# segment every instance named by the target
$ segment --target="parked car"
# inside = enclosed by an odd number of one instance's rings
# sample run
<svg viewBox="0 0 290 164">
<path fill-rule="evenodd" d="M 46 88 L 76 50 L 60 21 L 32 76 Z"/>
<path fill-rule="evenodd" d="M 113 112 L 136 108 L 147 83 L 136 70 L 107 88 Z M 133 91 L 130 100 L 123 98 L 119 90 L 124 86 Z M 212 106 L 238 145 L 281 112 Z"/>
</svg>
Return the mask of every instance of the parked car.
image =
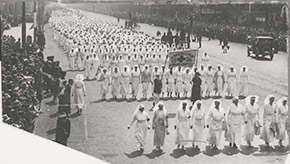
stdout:
<svg viewBox="0 0 290 164">
<path fill-rule="evenodd" d="M 277 43 L 274 39 L 273 37 L 265 36 L 259 36 L 255 37 L 250 41 L 248 46 L 247 47 L 247 55 L 249 56 L 254 53 L 257 58 L 261 56 L 264 58 L 264 57 L 269 56 L 271 61 L 272 59 L 273 61 L 274 54 L 276 54 L 278 52 Z"/>
</svg>

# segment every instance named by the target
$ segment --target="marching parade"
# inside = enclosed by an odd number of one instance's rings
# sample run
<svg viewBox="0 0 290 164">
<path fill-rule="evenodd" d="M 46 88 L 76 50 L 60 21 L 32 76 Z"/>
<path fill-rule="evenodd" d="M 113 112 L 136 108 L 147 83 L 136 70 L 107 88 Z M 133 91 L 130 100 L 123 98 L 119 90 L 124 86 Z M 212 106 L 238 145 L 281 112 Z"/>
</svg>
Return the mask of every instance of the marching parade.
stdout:
<svg viewBox="0 0 290 164">
<path fill-rule="evenodd" d="M 239 34 L 228 37 L 225 31 L 218 33 L 216 38 L 202 30 L 194 29 L 195 23 L 191 24 L 193 31 L 188 30 L 183 23 L 176 29 L 169 24 L 167 28 L 138 23 L 137 18 L 156 20 L 155 19 L 132 13 L 128 10 L 129 19 L 122 19 L 121 8 L 114 12 L 104 14 L 105 9 L 96 14 L 92 7 L 85 8 L 55 3 L 47 11 L 45 30 L 39 32 L 37 43 L 30 42 L 22 44 L 13 37 L 4 35 L 4 60 L 10 61 L 2 64 L 2 73 L 3 121 L 16 127 L 54 141 L 62 145 L 76 149 L 113 163 L 150 163 L 153 158 L 159 163 L 175 162 L 188 163 L 191 159 L 195 159 L 200 163 L 224 162 L 219 153 L 230 156 L 235 155 L 240 163 L 247 155 L 253 163 L 270 161 L 265 156 L 270 154 L 274 156 L 282 152 L 287 152 L 288 139 L 290 131 L 288 100 L 286 90 L 284 70 L 276 70 L 285 65 L 285 54 L 277 49 L 275 60 L 260 59 L 259 54 L 249 59 L 250 48 L 231 40 L 240 39 Z M 236 159 L 225 159 L 225 163 L 232 163 Z M 245 58 L 239 57 L 237 53 L 244 53 Z M 184 155 L 198 158 L 179 158 Z M 263 45 L 270 44 L 266 40 Z M 202 152 L 206 157 L 198 155 Z M 258 45 L 258 38 L 254 43 Z M 260 37 L 265 40 L 270 38 Z"/>
<path fill-rule="evenodd" d="M 247 67 L 243 66 L 238 70 L 232 65 L 228 71 L 223 70 L 223 66 L 218 64 L 215 69 L 211 64 L 211 60 L 206 52 L 202 55 L 200 64 L 187 67 L 182 65 L 175 67 L 169 67 L 169 52 L 177 52 L 185 49 L 177 40 L 172 44 L 165 42 L 161 43 L 158 39 L 148 36 L 142 32 L 120 27 L 114 24 L 81 15 L 78 10 L 71 9 L 53 12 L 49 24 L 54 32 L 53 37 L 66 52 L 70 70 L 82 71 L 84 75 L 78 74 L 75 81 L 81 83 L 73 87 L 80 88 L 79 92 L 75 91 L 74 105 L 81 111 L 86 93 L 83 80 L 91 81 L 96 80 L 100 83 L 101 99 L 132 99 L 137 100 L 137 95 L 141 94 L 140 99 L 149 99 L 153 96 L 153 105 L 148 111 L 153 111 L 152 126 L 150 126 L 150 118 L 143 104 L 138 105 L 128 129 L 136 122 L 135 134 L 140 152 L 144 150 L 146 139 L 147 129 L 153 128 L 154 132 L 154 144 L 159 152 L 164 145 L 165 135 L 169 135 L 168 128 L 168 118 L 165 105 L 160 98 L 186 98 L 190 95 L 189 99 L 181 101 L 176 114 L 174 129 L 176 129 L 176 136 L 175 143 L 183 149 L 186 144 L 191 142 L 194 148 L 199 148 L 198 143 L 203 140 L 203 129 L 209 127 L 208 142 L 214 150 L 220 148 L 221 133 L 225 130 L 225 140 L 229 142 L 229 146 L 238 149 L 243 135 L 248 147 L 252 147 L 251 143 L 255 135 L 261 135 L 260 139 L 265 140 L 265 145 L 269 146 L 275 135 L 282 147 L 286 132 L 287 110 L 287 97 L 282 97 L 277 103 L 274 103 L 275 97 L 270 94 L 264 101 L 265 107 L 261 108 L 257 105 L 258 95 L 248 95 L 248 88 L 249 80 Z M 219 99 L 225 97 L 232 98 L 232 104 L 225 110 Z M 207 113 L 203 110 L 202 102 L 210 98 L 214 98 L 211 106 Z M 259 109 L 264 111 L 263 118 L 263 125 L 261 127 Z M 246 106 L 239 103 L 239 98 L 246 98 Z M 241 134 L 243 124 L 245 133 Z"/>
</svg>

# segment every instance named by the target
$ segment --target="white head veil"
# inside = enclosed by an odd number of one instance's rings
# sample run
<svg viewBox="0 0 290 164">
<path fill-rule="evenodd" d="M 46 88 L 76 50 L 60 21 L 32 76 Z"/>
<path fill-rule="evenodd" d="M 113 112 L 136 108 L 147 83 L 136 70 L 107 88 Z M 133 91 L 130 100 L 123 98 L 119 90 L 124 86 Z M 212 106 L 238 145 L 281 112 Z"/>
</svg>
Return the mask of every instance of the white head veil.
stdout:
<svg viewBox="0 0 290 164">
<path fill-rule="evenodd" d="M 253 97 L 255 97 L 255 101 L 254 104 L 257 104 L 259 100 L 259 96 L 255 95 L 250 95 L 246 97 L 245 100 L 246 105 L 250 105 L 251 99 Z"/>
<path fill-rule="evenodd" d="M 198 101 L 195 101 L 194 105 L 193 103 L 192 111 L 196 109 L 197 109 L 197 104 L 201 103 L 200 104 L 202 105 L 202 101 L 200 100 L 196 100 Z M 201 107 L 202 110 L 202 106 Z"/>
<path fill-rule="evenodd" d="M 223 66 L 219 64 L 216 66 L 221 68 L 221 71 L 223 71 Z M 217 69 L 218 71 L 218 68 Z"/>
<path fill-rule="evenodd" d="M 278 100 L 277 103 L 276 103 L 278 108 L 282 106 L 283 106 L 283 101 L 286 101 L 284 100 L 288 101 L 287 98 L 288 97 L 284 97 L 284 96 Z M 288 108 L 287 102 L 286 104 L 286 108 Z"/>
<path fill-rule="evenodd" d="M 125 72 L 125 68 L 127 68 L 126 72 L 129 73 L 130 73 L 130 68 L 129 67 L 125 65 L 123 70 L 121 71 Z"/>
<path fill-rule="evenodd" d="M 149 65 L 145 64 L 142 71 L 146 71 L 145 70 L 146 65 L 148 69 L 146 70 L 149 70 Z"/>
<path fill-rule="evenodd" d="M 136 72 L 140 72 L 139 66 L 137 65 L 135 65 L 133 69 L 133 73 L 134 71 L 135 73 L 135 68 L 137 68 L 137 71 Z"/>
<path fill-rule="evenodd" d="M 217 110 L 215 108 L 215 102 L 219 102 L 220 103 L 219 107 L 219 111 L 220 111 L 224 112 L 224 108 L 223 110 L 221 100 L 217 99 L 215 101 L 214 99 L 209 109 L 209 112 L 213 110 Z"/>
<path fill-rule="evenodd" d="M 180 110 L 184 110 L 182 108 L 184 103 L 188 105 L 186 105 L 186 110 L 184 111 L 189 111 L 189 102 L 186 100 L 182 100 L 179 104 L 179 105 L 177 109 L 179 111 Z"/>
<path fill-rule="evenodd" d="M 159 109 L 159 105 L 163 105 L 163 110 L 166 115 L 167 111 L 163 102 L 159 101 L 161 102 L 159 102 L 154 106 L 153 111 L 155 111 Z"/>
<path fill-rule="evenodd" d="M 245 72 L 247 73 L 248 72 L 248 68 L 246 66 L 242 66 L 240 69 L 240 72 L 243 72 L 243 68 L 245 68 Z"/>
<path fill-rule="evenodd" d="M 236 70 L 234 66 L 229 66 L 231 67 L 229 68 L 233 68 L 233 72 L 236 73 Z M 231 72 L 231 69 L 229 69 L 228 73 L 229 72 Z"/>
<path fill-rule="evenodd" d="M 265 98 L 264 103 L 264 105 L 266 105 L 270 103 L 270 98 L 274 97 L 274 95 L 269 95 Z M 273 104 L 274 104 L 274 103 L 273 102 Z"/>
<path fill-rule="evenodd" d="M 75 81 L 78 82 L 83 82 L 84 78 L 85 77 L 81 74 L 77 74 L 76 77 Z"/>
<path fill-rule="evenodd" d="M 141 108 L 145 108 L 145 106 L 143 104 L 139 104 L 136 109 L 133 115 L 133 118 L 139 111 L 140 113 L 139 109 Z M 145 112 L 145 111 L 146 110 L 142 111 Z"/>
</svg>

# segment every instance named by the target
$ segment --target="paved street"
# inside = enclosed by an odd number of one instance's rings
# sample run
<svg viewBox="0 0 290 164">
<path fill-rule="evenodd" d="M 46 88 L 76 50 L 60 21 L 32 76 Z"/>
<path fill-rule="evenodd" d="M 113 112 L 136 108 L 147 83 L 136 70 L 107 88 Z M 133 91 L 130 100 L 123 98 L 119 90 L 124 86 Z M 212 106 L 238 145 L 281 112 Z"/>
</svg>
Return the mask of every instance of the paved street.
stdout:
<svg viewBox="0 0 290 164">
<path fill-rule="evenodd" d="M 147 142 L 143 155 L 138 155 L 134 134 L 134 128 L 128 131 L 127 126 L 132 119 L 132 115 L 139 103 L 143 103 L 147 112 L 153 103 L 149 101 L 138 101 L 124 100 L 112 101 L 109 97 L 109 101 L 100 101 L 100 87 L 98 81 L 85 81 L 87 92 L 86 102 L 87 104 L 86 109 L 81 116 L 75 114 L 75 109 L 71 117 L 72 127 L 71 135 L 68 142 L 68 146 L 72 148 L 112 163 L 126 163 L 130 164 L 141 163 L 164 163 L 168 164 L 173 163 L 220 163 L 225 164 L 232 163 L 279 164 L 284 162 L 286 155 L 286 149 L 276 147 L 277 141 L 271 144 L 275 146 L 270 150 L 265 148 L 262 141 L 256 136 L 253 149 L 248 149 L 243 146 L 241 152 L 232 152 L 222 136 L 222 150 L 215 152 L 209 150 L 206 143 L 203 144 L 199 153 L 188 146 L 187 151 L 177 150 L 174 141 L 175 135 L 173 118 L 169 118 L 169 130 L 170 134 L 166 138 L 164 150 L 162 154 L 157 154 L 153 149 L 153 130 L 148 131 Z M 226 71 L 232 65 L 239 69 L 243 65 L 248 66 L 250 79 L 249 94 L 256 94 L 260 96 L 259 104 L 261 108 L 260 112 L 262 113 L 263 100 L 267 95 L 272 94 L 279 98 L 283 95 L 287 95 L 287 54 L 280 52 L 275 56 L 273 61 L 263 60 L 259 60 L 246 56 L 246 45 L 230 43 L 230 52 L 226 54 L 222 53 L 217 41 L 208 41 L 204 38 L 203 45 L 200 51 L 200 55 L 205 52 L 209 52 L 210 60 L 214 67 L 218 64 L 222 64 Z M 50 140 L 54 140 L 57 114 L 57 105 L 50 106 L 51 98 L 45 100 L 42 107 L 43 114 L 41 114 L 36 123 L 35 134 L 46 138 Z M 46 43 L 45 56 L 55 55 L 55 60 L 59 60 L 61 65 L 64 70 L 68 70 L 68 65 L 65 52 L 55 43 L 52 37 L 52 32 L 46 25 L 45 29 Z M 172 100 L 164 99 L 165 106 L 171 117 L 175 113 L 179 104 L 180 100 Z M 141 24 L 141 30 L 154 37 L 158 29 L 162 34 L 166 29 L 145 24 Z M 117 19 L 107 16 L 86 12 L 82 12 L 86 15 L 117 23 Z M 203 100 L 204 107 L 207 111 L 213 99 Z M 226 109 L 231 101 L 231 100 L 222 99 L 222 107 Z M 75 75 L 82 72 L 68 72 L 68 78 L 74 79 Z M 197 43 L 192 43 L 191 47 L 196 47 Z M 124 25 L 123 19 L 119 25 Z M 244 105 L 244 100 L 241 100 L 241 104 Z M 243 140 L 241 145 L 246 145 Z M 286 140 L 284 145 L 289 144 Z M 207 130 L 204 131 L 206 137 Z M 149 113 L 152 118 L 152 112 Z"/>
</svg>

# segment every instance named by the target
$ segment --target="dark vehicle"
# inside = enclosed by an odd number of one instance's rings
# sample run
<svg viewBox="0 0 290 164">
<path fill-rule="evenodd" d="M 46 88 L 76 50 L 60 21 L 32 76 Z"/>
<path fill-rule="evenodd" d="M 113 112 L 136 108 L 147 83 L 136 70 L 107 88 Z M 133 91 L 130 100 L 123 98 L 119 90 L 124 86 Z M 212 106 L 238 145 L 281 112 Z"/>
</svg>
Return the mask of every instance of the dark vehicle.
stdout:
<svg viewBox="0 0 290 164">
<path fill-rule="evenodd" d="M 278 52 L 276 40 L 275 42 L 274 38 L 267 36 L 258 36 L 256 37 L 255 37 L 249 41 L 249 45 L 247 47 L 247 55 L 249 56 L 254 53 L 257 59 L 260 55 L 261 56 L 264 58 L 264 57 L 269 56 L 271 60 L 273 60 L 274 54 Z"/>
</svg>

